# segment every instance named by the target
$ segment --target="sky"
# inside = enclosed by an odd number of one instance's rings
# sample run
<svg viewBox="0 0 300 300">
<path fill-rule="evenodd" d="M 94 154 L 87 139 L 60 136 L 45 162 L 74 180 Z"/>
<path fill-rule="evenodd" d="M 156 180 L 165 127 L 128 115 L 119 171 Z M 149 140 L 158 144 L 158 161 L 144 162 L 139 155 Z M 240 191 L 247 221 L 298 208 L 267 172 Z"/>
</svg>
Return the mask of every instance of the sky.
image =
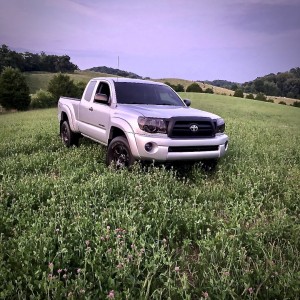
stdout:
<svg viewBox="0 0 300 300">
<path fill-rule="evenodd" d="M 0 0 L 0 45 L 5 44 L 11 49 L 23 52 L 39 53 L 43 51 L 48 54 L 69 55 L 72 62 L 82 70 L 93 67 L 102 66 L 118 68 L 118 56 L 120 69 L 135 73 L 143 77 L 160 78 L 179 78 L 191 80 L 211 80 L 220 79 L 242 83 L 270 73 L 284 72 L 300 65 L 300 0 Z"/>
</svg>

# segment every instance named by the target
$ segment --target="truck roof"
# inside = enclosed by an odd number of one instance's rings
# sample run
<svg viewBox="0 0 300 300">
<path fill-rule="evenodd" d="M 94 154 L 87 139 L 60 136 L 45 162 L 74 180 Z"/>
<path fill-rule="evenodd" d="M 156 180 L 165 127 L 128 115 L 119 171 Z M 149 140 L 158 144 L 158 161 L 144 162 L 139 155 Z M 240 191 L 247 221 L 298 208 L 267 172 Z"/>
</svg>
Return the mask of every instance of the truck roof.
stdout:
<svg viewBox="0 0 300 300">
<path fill-rule="evenodd" d="M 164 85 L 163 83 L 159 82 L 152 81 L 150 80 L 136 79 L 120 77 L 97 77 L 90 80 L 104 80 L 112 82 L 127 82 L 136 83 L 151 84 L 155 84 Z"/>
</svg>

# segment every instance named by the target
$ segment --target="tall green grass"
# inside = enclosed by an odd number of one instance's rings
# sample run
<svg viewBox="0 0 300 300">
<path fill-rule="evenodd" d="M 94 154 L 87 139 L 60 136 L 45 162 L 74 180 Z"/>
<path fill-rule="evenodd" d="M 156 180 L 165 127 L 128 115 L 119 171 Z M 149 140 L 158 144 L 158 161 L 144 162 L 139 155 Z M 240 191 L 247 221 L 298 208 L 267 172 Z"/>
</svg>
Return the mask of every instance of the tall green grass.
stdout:
<svg viewBox="0 0 300 300">
<path fill-rule="evenodd" d="M 134 170 L 115 172 L 105 166 L 105 148 L 84 139 L 79 148 L 65 149 L 58 136 L 58 125 L 55 109 L 0 115 L 0 233 L 0 299 L 9 299 L 138 299 L 299 299 L 300 289 L 299 195 L 300 185 L 300 109 L 255 101 L 215 95 L 181 94 L 185 98 L 191 98 L 193 107 L 214 112 L 225 118 L 230 142 L 229 153 L 220 162 L 215 173 L 206 173 L 197 165 L 177 175 L 177 169 L 152 168 L 146 171 L 137 166 Z"/>
</svg>

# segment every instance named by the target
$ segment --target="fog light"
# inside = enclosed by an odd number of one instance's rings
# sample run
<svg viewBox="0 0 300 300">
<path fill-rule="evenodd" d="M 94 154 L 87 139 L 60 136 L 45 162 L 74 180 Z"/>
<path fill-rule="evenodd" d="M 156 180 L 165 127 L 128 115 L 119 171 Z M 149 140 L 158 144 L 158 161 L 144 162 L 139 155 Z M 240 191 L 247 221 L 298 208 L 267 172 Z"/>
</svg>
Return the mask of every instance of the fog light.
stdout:
<svg viewBox="0 0 300 300">
<path fill-rule="evenodd" d="M 150 142 L 145 144 L 145 149 L 147 152 L 151 152 L 151 151 L 153 148 L 153 144 Z"/>
</svg>

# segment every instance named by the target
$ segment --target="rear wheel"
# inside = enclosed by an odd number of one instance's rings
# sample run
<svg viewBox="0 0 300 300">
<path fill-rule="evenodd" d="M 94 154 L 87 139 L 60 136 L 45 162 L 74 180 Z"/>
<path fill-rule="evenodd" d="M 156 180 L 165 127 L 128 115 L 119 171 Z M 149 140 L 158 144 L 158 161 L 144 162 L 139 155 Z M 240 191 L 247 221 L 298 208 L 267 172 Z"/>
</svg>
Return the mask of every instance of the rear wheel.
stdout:
<svg viewBox="0 0 300 300">
<path fill-rule="evenodd" d="M 118 136 L 111 141 L 108 147 L 106 159 L 107 166 L 112 165 L 118 169 L 124 168 L 128 168 L 134 164 L 135 160 L 131 152 L 130 147 L 127 140 L 124 136 Z"/>
<path fill-rule="evenodd" d="M 61 129 L 60 131 L 61 137 L 63 142 L 66 147 L 70 147 L 73 145 L 78 146 L 79 140 L 79 135 L 78 133 L 74 133 L 70 128 L 68 121 L 64 121 L 61 125 Z"/>
</svg>

